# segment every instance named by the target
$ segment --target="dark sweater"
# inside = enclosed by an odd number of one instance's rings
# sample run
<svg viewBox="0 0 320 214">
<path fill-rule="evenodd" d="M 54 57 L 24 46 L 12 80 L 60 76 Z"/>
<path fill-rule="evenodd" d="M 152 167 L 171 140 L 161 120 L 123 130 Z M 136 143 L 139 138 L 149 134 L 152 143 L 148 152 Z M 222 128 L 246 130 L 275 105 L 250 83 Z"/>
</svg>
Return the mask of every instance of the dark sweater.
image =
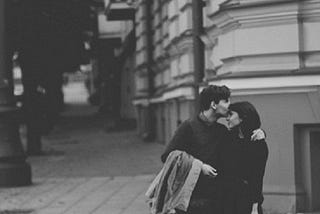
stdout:
<svg viewBox="0 0 320 214">
<path fill-rule="evenodd" d="M 240 139 L 234 132 L 230 132 L 230 140 L 221 145 L 219 149 L 219 153 L 218 168 L 219 173 L 218 178 L 226 182 L 230 181 L 241 180 L 248 183 L 249 193 L 248 198 L 251 204 L 257 202 L 262 203 L 263 199 L 262 190 L 263 182 L 263 178 L 265 170 L 266 163 L 268 155 L 268 149 L 265 140 L 253 141 L 242 139 Z"/>
<path fill-rule="evenodd" d="M 211 124 L 209 124 L 200 119 L 199 116 L 193 118 L 185 121 L 179 126 L 174 135 L 172 139 L 167 146 L 161 158 L 164 163 L 169 153 L 174 150 L 179 150 L 184 151 L 196 158 L 200 160 L 204 163 L 211 165 L 212 167 L 216 167 L 218 157 L 217 152 L 218 145 L 224 142 L 228 139 L 228 132 L 227 128 L 223 125 L 216 122 Z M 216 185 L 215 179 L 205 175 L 201 174 L 193 193 L 193 197 L 204 198 L 212 198 L 216 197 Z"/>
</svg>

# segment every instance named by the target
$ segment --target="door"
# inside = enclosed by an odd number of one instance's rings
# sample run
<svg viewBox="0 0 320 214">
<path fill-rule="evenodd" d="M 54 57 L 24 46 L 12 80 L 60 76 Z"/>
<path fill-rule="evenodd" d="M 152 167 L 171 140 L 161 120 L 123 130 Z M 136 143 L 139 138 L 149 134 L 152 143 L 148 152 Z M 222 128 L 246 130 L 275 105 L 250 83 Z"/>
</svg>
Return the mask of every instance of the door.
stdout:
<svg viewBox="0 0 320 214">
<path fill-rule="evenodd" d="M 311 131 L 310 134 L 310 155 L 311 175 L 311 193 L 311 197 L 309 203 L 309 205 L 310 211 L 314 212 L 316 211 L 320 211 L 320 131 Z"/>
</svg>

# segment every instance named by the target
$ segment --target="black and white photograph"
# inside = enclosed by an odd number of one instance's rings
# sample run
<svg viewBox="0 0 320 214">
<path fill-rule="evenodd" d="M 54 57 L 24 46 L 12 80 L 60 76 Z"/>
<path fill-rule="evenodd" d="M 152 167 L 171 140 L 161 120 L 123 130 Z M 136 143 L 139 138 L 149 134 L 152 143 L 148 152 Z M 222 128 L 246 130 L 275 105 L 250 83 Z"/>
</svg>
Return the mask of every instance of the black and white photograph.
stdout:
<svg viewBox="0 0 320 214">
<path fill-rule="evenodd" d="M 0 214 L 320 214 L 320 0 L 0 0 Z"/>
</svg>

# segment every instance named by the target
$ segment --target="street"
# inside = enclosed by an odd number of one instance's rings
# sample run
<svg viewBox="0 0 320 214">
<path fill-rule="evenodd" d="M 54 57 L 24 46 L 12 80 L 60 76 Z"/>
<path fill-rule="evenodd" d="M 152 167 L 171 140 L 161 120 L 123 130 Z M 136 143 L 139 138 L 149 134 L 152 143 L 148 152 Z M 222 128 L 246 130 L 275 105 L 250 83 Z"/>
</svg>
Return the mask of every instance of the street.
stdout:
<svg viewBox="0 0 320 214">
<path fill-rule="evenodd" d="M 148 209 L 144 195 L 148 185 L 161 167 L 160 155 L 163 149 L 162 144 L 142 142 L 134 130 L 115 132 L 106 132 L 103 128 L 104 121 L 96 112 L 95 108 L 84 103 L 87 96 L 82 84 L 77 83 L 66 86 L 65 93 L 66 108 L 58 124 L 48 136 L 44 136 L 42 141 L 43 149 L 43 156 L 28 157 L 27 161 L 31 164 L 33 185 L 27 187 L 5 188 L 0 188 L 0 214 L 16 213 L 53 214 L 101 214 L 148 214 Z M 22 130 L 21 137 L 24 144 L 24 134 Z"/>
</svg>

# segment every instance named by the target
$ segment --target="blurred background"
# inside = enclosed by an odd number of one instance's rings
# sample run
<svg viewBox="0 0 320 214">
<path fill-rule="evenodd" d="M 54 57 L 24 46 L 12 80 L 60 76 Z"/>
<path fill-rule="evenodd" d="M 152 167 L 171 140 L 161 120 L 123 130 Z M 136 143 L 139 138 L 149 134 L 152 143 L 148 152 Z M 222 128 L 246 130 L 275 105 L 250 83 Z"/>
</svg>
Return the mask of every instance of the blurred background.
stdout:
<svg viewBox="0 0 320 214">
<path fill-rule="evenodd" d="M 69 213 L 98 213 L 116 206 L 110 213 L 147 213 L 147 207 L 142 196 L 145 189 L 161 166 L 160 154 L 180 123 L 198 111 L 198 95 L 200 90 L 208 84 L 227 85 L 232 91 L 231 102 L 248 100 L 256 106 L 262 118 L 262 128 L 266 131 L 269 150 L 269 156 L 264 182 L 264 213 L 320 213 L 320 39 L 320 0 L 82 0 L 0 0 L 0 187 L 0 199 L 0 213 Z M 118 176 L 124 185 L 130 180 L 130 186 L 116 197 L 107 196 L 93 190 L 93 186 L 103 185 Z M 70 182 L 81 178 L 89 186 L 80 190 L 68 184 L 74 195 L 66 197 L 66 192 L 49 191 L 48 184 Z M 85 212 L 81 204 L 93 191 L 96 198 L 106 198 Z M 118 185 L 111 182 L 111 189 Z M 46 188 L 47 193 L 38 189 Z M 59 202 L 60 196 L 65 199 Z M 106 190 L 105 194 L 112 194 Z"/>
</svg>

